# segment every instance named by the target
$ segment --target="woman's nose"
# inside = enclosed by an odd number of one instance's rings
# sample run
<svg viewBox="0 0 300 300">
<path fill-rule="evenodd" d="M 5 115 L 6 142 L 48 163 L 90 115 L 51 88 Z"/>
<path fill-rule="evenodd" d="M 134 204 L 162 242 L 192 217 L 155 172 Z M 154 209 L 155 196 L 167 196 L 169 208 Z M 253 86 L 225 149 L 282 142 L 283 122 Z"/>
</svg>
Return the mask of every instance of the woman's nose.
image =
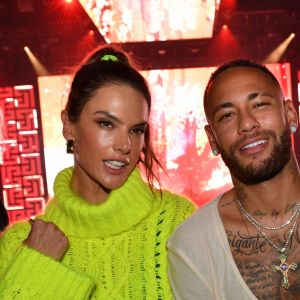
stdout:
<svg viewBox="0 0 300 300">
<path fill-rule="evenodd" d="M 129 154 L 131 151 L 131 142 L 129 137 L 128 134 L 123 134 L 115 137 L 113 148 L 114 150 L 123 154 Z"/>
</svg>

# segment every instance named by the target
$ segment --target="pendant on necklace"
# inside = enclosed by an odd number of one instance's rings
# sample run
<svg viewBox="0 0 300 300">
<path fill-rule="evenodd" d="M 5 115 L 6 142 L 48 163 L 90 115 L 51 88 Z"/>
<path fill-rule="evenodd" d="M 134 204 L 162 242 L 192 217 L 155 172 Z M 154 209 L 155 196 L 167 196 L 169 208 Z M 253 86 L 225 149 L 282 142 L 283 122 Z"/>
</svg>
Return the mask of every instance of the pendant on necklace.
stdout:
<svg viewBox="0 0 300 300">
<path fill-rule="evenodd" d="M 272 269 L 274 272 L 279 271 L 282 273 L 283 277 L 282 286 L 286 289 L 288 289 L 290 287 L 290 283 L 288 279 L 288 272 L 289 270 L 293 270 L 293 271 L 297 269 L 297 264 L 295 263 L 291 263 L 290 266 L 287 262 L 287 257 L 284 253 L 286 249 L 284 248 L 283 247 L 280 251 L 280 253 L 281 253 L 279 258 L 280 260 L 280 265 L 274 265 L 273 264 Z"/>
</svg>

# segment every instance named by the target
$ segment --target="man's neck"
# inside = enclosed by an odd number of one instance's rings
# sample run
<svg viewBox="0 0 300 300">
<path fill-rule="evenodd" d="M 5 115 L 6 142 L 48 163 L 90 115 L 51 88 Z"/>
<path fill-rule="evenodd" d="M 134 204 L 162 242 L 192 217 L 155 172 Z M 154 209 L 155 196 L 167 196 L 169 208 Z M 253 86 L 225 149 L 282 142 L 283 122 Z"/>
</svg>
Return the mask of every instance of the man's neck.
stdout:
<svg viewBox="0 0 300 300">
<path fill-rule="evenodd" d="M 233 182 L 235 195 L 240 201 L 245 209 L 250 212 L 258 214 L 260 213 L 272 216 L 272 215 L 285 216 L 300 200 L 300 177 L 298 165 L 294 156 L 290 160 L 286 165 L 281 172 L 271 179 L 254 185 L 246 185 L 235 178 L 233 178 Z"/>
</svg>

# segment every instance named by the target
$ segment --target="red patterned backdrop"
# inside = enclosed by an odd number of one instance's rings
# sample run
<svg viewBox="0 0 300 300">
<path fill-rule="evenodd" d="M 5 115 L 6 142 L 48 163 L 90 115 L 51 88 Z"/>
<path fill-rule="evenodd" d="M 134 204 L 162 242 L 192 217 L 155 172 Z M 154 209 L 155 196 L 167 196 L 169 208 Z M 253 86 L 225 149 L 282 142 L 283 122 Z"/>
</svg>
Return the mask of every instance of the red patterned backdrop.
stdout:
<svg viewBox="0 0 300 300">
<path fill-rule="evenodd" d="M 40 126 L 38 121 L 34 90 L 33 86 L 20 86 L 18 87 L 4 87 L 0 88 L 0 95 L 1 141 L 0 153 L 1 171 L 2 191 L 4 203 L 9 213 L 10 222 L 22 219 L 26 219 L 38 213 L 44 206 L 46 197 L 45 192 L 45 173 L 42 169 L 41 150 L 41 146 L 39 140 L 41 136 Z"/>
</svg>

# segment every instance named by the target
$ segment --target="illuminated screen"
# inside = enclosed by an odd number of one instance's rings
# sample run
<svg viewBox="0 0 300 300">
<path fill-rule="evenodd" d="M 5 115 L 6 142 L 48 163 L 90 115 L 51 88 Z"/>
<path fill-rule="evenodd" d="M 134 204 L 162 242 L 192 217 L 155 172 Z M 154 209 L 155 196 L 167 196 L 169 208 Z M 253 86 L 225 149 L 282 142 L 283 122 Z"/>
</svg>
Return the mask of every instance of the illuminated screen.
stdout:
<svg viewBox="0 0 300 300">
<path fill-rule="evenodd" d="M 300 69 L 297 73 L 298 80 L 297 89 L 298 95 L 299 109 L 298 113 L 299 113 L 298 115 L 300 115 L 300 73 Z"/>
<path fill-rule="evenodd" d="M 231 179 L 228 171 L 221 159 L 212 155 L 204 129 L 206 123 L 202 103 L 204 89 L 210 75 L 214 68 L 189 68 L 185 69 L 159 70 L 144 71 L 142 73 L 147 79 L 151 88 L 153 103 L 151 115 L 151 126 L 154 146 L 160 160 L 167 170 L 167 175 L 162 172 L 161 176 L 163 187 L 187 196 L 199 205 L 207 202 L 231 186 Z M 67 76 L 39 77 L 39 88 L 41 105 L 47 174 L 49 190 L 51 192 L 54 178 L 57 172 L 64 167 L 73 164 L 72 155 L 67 155 L 65 149 L 65 141 L 62 135 L 62 127 L 60 119 L 60 112 L 66 100 L 66 93 L 69 87 L 68 81 L 71 79 Z M 291 98 L 291 91 L 290 64 L 274 64 L 268 66 L 282 86 L 286 97 Z"/>
<path fill-rule="evenodd" d="M 300 85 L 299 81 L 297 86 L 298 92 L 298 102 L 299 104 L 298 115 L 300 115 Z"/>
<path fill-rule="evenodd" d="M 89 0 L 79 0 L 81 4 L 107 42 L 119 43 L 124 42 L 149 41 L 157 41 L 187 39 L 211 38 L 213 33 L 213 27 L 215 16 L 215 12 L 218 6 L 219 1 L 213 0 L 154 0 L 145 0 L 141 1 L 131 0 L 109 0 L 105 1 Z"/>
</svg>

